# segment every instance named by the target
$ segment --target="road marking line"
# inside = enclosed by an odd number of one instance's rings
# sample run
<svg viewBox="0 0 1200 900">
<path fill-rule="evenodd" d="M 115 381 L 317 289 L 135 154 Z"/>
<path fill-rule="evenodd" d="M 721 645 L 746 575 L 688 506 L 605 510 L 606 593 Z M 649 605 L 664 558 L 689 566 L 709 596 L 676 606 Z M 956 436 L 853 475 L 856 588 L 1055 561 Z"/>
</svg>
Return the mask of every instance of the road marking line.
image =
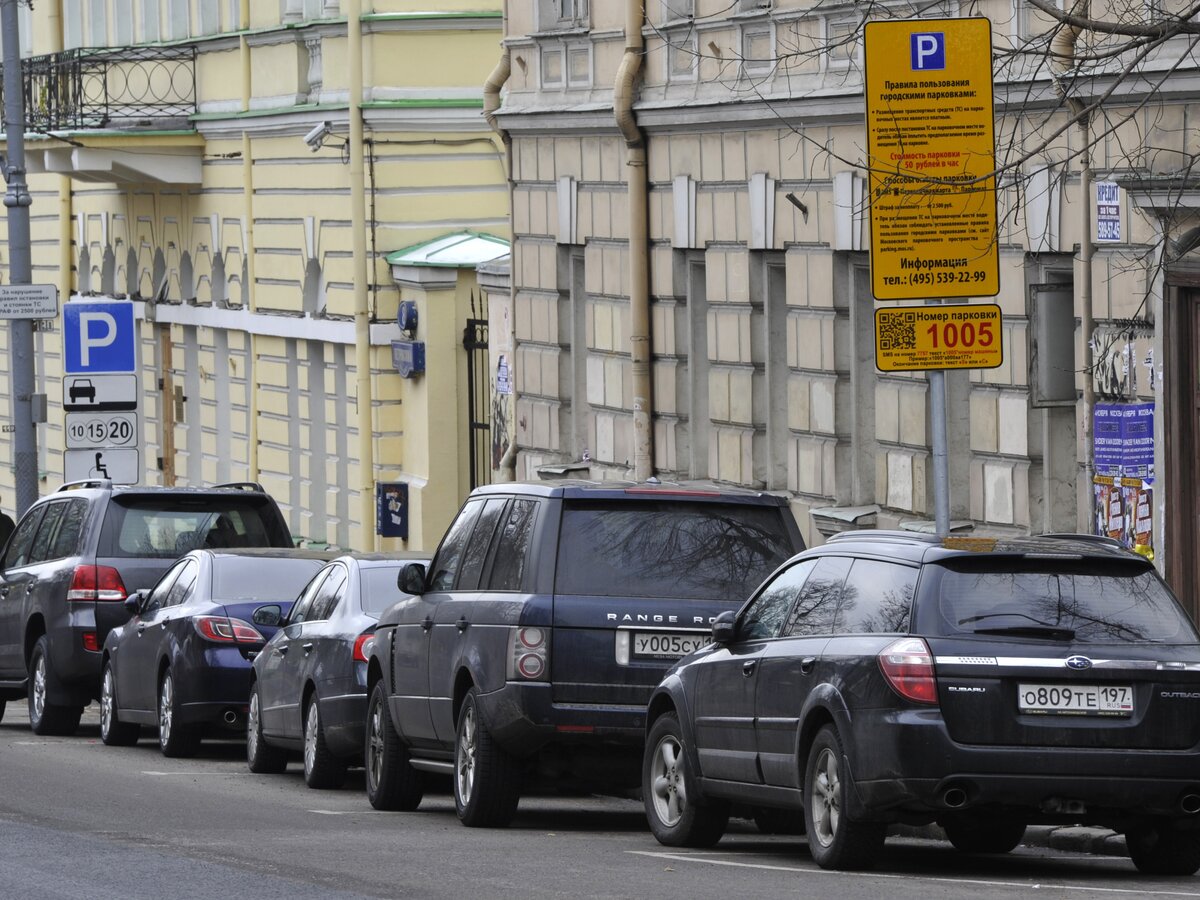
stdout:
<svg viewBox="0 0 1200 900">
<path fill-rule="evenodd" d="M 149 776 L 184 776 L 188 777 L 205 776 L 220 776 L 224 777 L 235 776 L 241 777 L 247 773 L 232 771 L 162 771 L 142 770 L 141 774 Z"/>
<path fill-rule="evenodd" d="M 314 814 L 335 816 L 350 815 L 374 814 L 381 815 L 391 815 L 390 811 L 382 810 L 337 810 L 311 809 L 306 811 Z"/>
<path fill-rule="evenodd" d="M 975 879 L 865 872 L 861 871 L 847 872 L 795 866 L 744 862 L 693 855 L 633 850 L 627 853 L 653 858 L 730 867 L 801 873 L 806 874 L 894 880 L 924 880 L 940 883 L 978 886 L 1041 889 L 1152 897 L 1177 897 L 1200 898 L 1200 893 L 1194 892 L 1103 887 L 1084 885 L 1034 883 L 1014 881 Z"/>
</svg>

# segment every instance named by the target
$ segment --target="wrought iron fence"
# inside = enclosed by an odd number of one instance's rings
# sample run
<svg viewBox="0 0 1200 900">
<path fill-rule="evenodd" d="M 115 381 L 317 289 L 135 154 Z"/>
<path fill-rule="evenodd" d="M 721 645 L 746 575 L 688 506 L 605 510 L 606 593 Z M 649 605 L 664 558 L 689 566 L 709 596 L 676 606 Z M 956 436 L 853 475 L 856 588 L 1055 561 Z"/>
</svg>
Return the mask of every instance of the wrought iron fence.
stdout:
<svg viewBox="0 0 1200 900">
<path fill-rule="evenodd" d="M 115 49 L 74 49 L 55 54 L 27 58 L 22 60 L 26 126 L 31 131 L 53 131 L 103 129 L 179 128 L 187 126 L 196 109 L 195 47 L 131 47 Z"/>
</svg>

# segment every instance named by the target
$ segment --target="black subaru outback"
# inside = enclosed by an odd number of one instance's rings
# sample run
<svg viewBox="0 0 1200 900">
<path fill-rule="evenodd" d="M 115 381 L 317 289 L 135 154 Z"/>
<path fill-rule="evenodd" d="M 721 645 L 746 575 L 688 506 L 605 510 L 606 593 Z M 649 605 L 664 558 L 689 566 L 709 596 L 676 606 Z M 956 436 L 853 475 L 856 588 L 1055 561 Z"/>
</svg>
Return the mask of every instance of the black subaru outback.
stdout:
<svg viewBox="0 0 1200 900">
<path fill-rule="evenodd" d="M 178 556 L 198 547 L 293 547 L 292 536 L 274 500 L 257 484 L 238 483 L 210 488 L 122 487 L 105 480 L 68 483 L 34 504 L 22 518 L 0 558 L 0 716 L 7 700 L 28 697 L 29 721 L 35 734 L 71 734 L 76 730 L 84 707 L 99 696 L 101 651 L 108 632 L 131 616 L 123 601 L 131 592 L 152 586 Z"/>
<path fill-rule="evenodd" d="M 494 485 L 474 491 L 444 537 L 430 567 L 412 563 L 400 572 L 400 589 L 410 595 L 382 614 L 370 660 L 366 763 L 368 796 L 375 808 L 413 808 L 422 799 L 422 772 L 452 772 L 458 813 L 464 825 L 504 826 L 516 812 L 523 777 L 553 780 L 573 788 L 611 789 L 637 786 L 646 702 L 668 665 L 709 640 L 710 621 L 722 611 L 733 609 L 767 575 L 802 546 L 802 537 L 785 499 L 762 493 L 700 485 L 564 482 Z"/>
</svg>

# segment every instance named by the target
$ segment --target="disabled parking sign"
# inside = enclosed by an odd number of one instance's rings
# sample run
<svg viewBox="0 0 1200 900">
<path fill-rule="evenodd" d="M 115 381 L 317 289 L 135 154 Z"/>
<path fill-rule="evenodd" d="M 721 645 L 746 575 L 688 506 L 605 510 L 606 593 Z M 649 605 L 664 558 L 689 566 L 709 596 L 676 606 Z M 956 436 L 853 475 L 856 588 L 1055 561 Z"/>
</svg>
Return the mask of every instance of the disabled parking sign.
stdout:
<svg viewBox="0 0 1200 900">
<path fill-rule="evenodd" d="M 64 369 L 67 374 L 136 372 L 136 328 L 133 303 L 129 301 L 72 301 L 63 305 Z"/>
</svg>

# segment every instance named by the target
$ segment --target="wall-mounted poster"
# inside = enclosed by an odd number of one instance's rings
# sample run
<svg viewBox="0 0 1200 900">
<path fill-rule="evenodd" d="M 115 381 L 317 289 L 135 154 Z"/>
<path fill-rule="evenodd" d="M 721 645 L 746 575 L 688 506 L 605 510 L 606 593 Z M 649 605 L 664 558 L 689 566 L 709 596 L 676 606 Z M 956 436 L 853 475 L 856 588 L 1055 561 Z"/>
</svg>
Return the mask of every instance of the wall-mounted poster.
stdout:
<svg viewBox="0 0 1200 900">
<path fill-rule="evenodd" d="M 1152 512 L 1154 473 L 1153 403 L 1097 403 L 1093 419 L 1095 518 L 1095 532 L 1119 540 L 1126 546 L 1149 557 L 1153 557 Z"/>
</svg>

